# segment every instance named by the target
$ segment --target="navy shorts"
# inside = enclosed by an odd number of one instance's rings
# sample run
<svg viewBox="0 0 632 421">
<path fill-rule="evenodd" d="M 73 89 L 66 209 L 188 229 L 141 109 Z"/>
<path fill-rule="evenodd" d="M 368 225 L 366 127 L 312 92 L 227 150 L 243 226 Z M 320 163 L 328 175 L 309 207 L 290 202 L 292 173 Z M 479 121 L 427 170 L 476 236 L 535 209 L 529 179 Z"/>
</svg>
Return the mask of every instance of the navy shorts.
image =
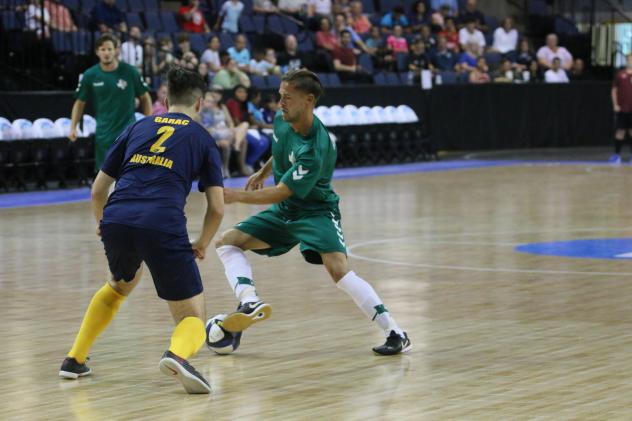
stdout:
<svg viewBox="0 0 632 421">
<path fill-rule="evenodd" d="M 140 228 L 118 224 L 109 223 L 101 225 L 101 237 L 110 269 L 115 281 L 123 280 L 129 282 L 133 279 L 143 260 L 150 270 L 158 296 L 163 299 L 171 301 L 177 301 L 193 297 L 203 291 L 202 281 L 192 248 L 187 235 L 177 235 L 149 229 Z"/>
</svg>

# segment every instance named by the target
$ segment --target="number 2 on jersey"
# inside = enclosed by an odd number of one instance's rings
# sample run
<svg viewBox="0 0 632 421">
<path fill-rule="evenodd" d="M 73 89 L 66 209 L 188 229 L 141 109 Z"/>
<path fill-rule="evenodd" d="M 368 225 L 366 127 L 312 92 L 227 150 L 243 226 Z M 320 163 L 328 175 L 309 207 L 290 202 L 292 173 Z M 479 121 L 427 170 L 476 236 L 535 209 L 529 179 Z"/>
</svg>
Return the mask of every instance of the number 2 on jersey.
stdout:
<svg viewBox="0 0 632 421">
<path fill-rule="evenodd" d="M 158 129 L 157 134 L 162 135 L 158 139 L 150 148 L 150 153 L 163 153 L 166 149 L 166 147 L 162 146 L 167 139 L 172 136 L 175 130 L 174 126 L 162 126 Z"/>
</svg>

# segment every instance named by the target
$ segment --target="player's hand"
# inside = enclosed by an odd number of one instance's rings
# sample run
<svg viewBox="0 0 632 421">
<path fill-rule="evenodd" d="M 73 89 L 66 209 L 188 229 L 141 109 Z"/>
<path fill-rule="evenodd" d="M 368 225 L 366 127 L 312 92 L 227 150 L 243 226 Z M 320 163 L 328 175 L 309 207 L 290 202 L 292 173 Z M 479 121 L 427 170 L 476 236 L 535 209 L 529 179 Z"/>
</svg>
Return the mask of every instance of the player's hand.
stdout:
<svg viewBox="0 0 632 421">
<path fill-rule="evenodd" d="M 621 111 L 621 107 L 617 104 L 616 103 L 613 107 L 614 112 L 619 112 Z"/>
<path fill-rule="evenodd" d="M 223 191 L 224 195 L 224 203 L 226 204 L 230 204 L 238 202 L 238 196 L 239 192 L 233 189 L 226 188 L 225 187 Z"/>
<path fill-rule="evenodd" d="M 245 187 L 245 190 L 249 190 L 253 191 L 262 189 L 264 185 L 265 179 L 266 177 L 262 174 L 261 170 L 256 172 L 249 177 Z"/>
<path fill-rule="evenodd" d="M 192 242 L 191 245 L 196 258 L 202 260 L 205 258 L 206 250 L 208 246 L 209 245 L 204 245 L 199 239 Z"/>
<path fill-rule="evenodd" d="M 77 131 L 76 126 L 75 128 L 71 128 L 68 137 L 68 139 L 72 142 L 76 141 L 77 137 Z"/>
</svg>

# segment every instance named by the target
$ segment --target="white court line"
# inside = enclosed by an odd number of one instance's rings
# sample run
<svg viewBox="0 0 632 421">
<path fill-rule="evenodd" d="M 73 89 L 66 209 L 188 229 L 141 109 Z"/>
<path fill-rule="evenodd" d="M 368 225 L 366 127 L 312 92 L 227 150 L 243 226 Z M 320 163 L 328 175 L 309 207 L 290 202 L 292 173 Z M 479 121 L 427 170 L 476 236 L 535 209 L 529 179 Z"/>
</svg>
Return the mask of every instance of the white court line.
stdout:
<svg viewBox="0 0 632 421">
<path fill-rule="evenodd" d="M 353 253 L 353 250 L 359 248 L 371 245 L 412 240 L 419 240 L 424 238 L 418 237 L 402 237 L 400 238 L 391 238 L 365 241 L 349 246 L 347 249 L 349 257 L 353 257 L 361 260 L 379 263 L 410 267 L 418 267 L 432 269 L 454 270 L 482 272 L 524 273 L 570 275 L 624 276 L 631 276 L 632 272 L 599 272 L 577 271 L 549 270 L 505 268 L 476 267 L 468 266 L 442 265 L 419 263 L 403 262 L 391 260 L 374 258 L 363 256 Z M 438 235 L 428 239 L 431 243 L 433 238 L 441 238 L 459 236 L 489 236 L 527 234 L 572 233 L 570 232 L 613 232 L 632 231 L 632 228 L 582 228 L 584 229 L 560 230 L 534 231 L 515 231 L 493 232 L 488 231 L 479 233 L 454 233 Z M 506 245 L 510 243 L 498 243 L 498 245 Z M 490 245 L 490 243 L 483 243 L 480 245 Z"/>
</svg>

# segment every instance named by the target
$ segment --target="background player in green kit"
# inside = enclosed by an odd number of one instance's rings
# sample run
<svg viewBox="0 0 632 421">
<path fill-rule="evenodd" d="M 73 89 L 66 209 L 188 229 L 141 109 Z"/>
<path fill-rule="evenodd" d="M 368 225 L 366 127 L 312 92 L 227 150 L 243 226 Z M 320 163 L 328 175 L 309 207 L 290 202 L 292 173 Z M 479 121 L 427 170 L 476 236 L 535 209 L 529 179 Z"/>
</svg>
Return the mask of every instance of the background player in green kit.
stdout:
<svg viewBox="0 0 632 421">
<path fill-rule="evenodd" d="M 94 107 L 97 126 L 95 136 L 95 171 L 100 170 L 107 152 L 115 140 L 127 126 L 135 121 L 135 97 L 139 98 L 143 114 L 150 115 L 152 110 L 151 98 L 147 87 L 136 68 L 124 62 L 119 62 L 119 40 L 111 34 L 104 34 L 96 41 L 95 48 L 99 63 L 85 71 L 78 85 L 75 95 L 76 99 L 72 111 L 69 139 L 74 142 L 77 137 L 77 125 L 82 116 L 86 102 L 91 101 Z"/>
<path fill-rule="evenodd" d="M 271 158 L 263 168 L 249 178 L 245 190 L 224 190 L 225 203 L 272 204 L 270 208 L 241 222 L 223 234 L 216 244 L 218 254 L 224 265 L 227 278 L 241 304 L 236 312 L 227 316 L 222 326 L 229 331 L 240 332 L 256 322 L 267 319 L 271 313 L 271 307 L 259 299 L 255 290 L 251 267 L 244 253 L 247 249 L 268 256 L 282 255 L 298 244 L 306 261 L 315 264 L 323 264 L 338 287 L 347 293 L 366 316 L 384 330 L 387 338 L 385 344 L 372 348 L 379 355 L 391 355 L 411 350 L 411 342 L 394 320 L 370 284 L 349 270 L 338 202 L 339 198 L 332 188 L 331 182 L 337 155 L 335 142 L 330 139 L 327 129 L 313 113 L 316 102 L 323 93 L 322 85 L 315 74 L 306 70 L 294 70 L 283 77 L 280 88 L 280 111 L 275 118 Z M 272 171 L 276 186 L 263 189 L 263 183 Z"/>
</svg>

